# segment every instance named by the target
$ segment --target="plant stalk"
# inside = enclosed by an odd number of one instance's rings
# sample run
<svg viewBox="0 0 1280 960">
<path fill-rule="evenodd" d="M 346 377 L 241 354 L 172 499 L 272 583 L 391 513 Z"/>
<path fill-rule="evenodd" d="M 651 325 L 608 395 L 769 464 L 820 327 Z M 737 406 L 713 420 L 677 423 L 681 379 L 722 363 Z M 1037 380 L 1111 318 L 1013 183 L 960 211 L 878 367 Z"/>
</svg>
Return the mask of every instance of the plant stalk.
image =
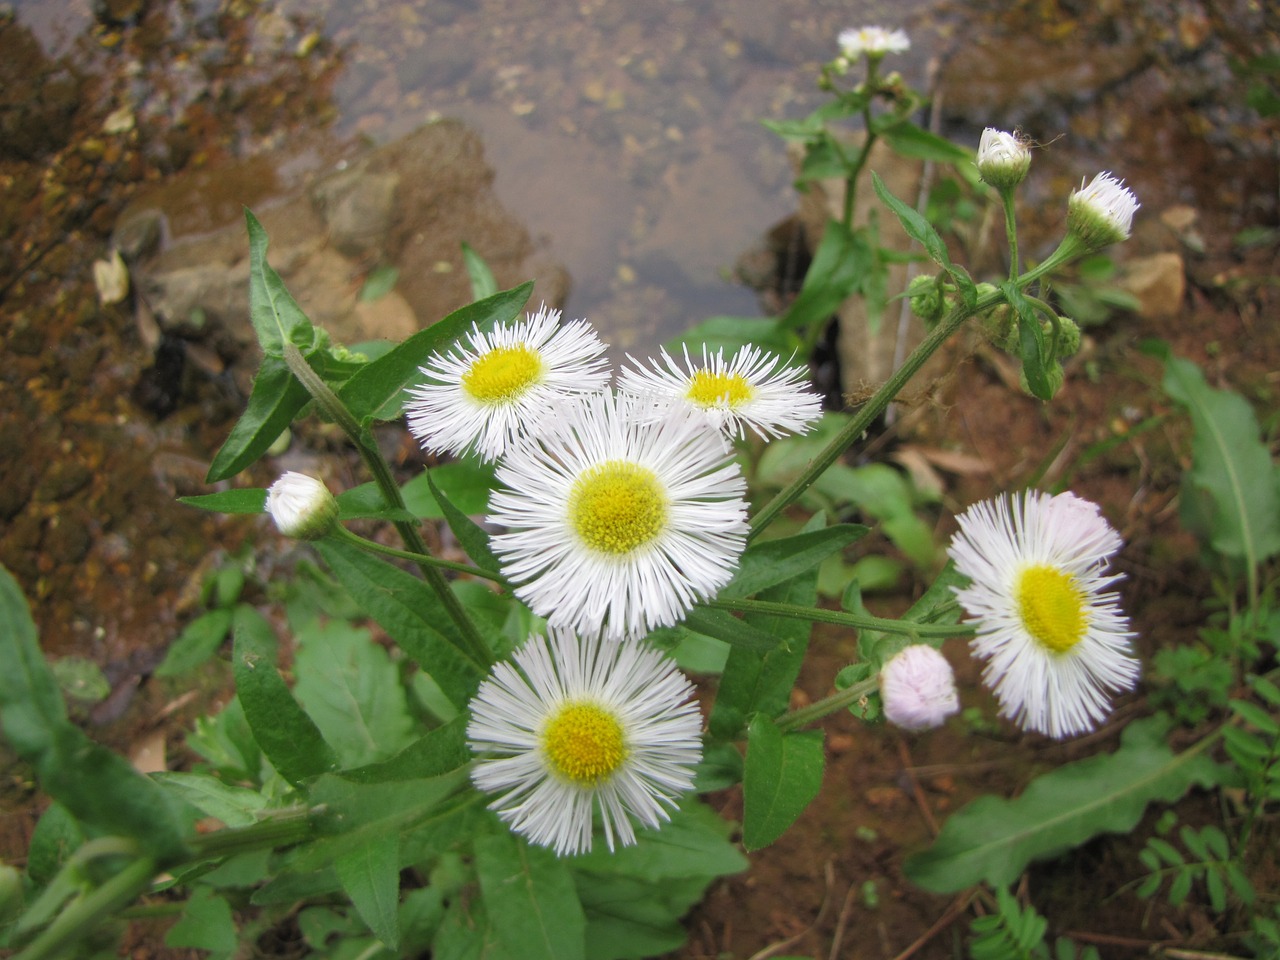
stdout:
<svg viewBox="0 0 1280 960">
<path fill-rule="evenodd" d="M 792 711 L 778 718 L 775 722 L 778 727 L 785 732 L 806 726 L 825 716 L 856 703 L 876 690 L 878 686 L 878 678 L 872 677 L 854 684 L 847 688 L 813 703 L 806 707 Z"/>
<path fill-rule="evenodd" d="M 972 636 L 976 632 L 972 626 L 963 624 L 931 624 L 881 618 L 865 614 L 857 614 L 777 602 L 747 599 L 715 599 L 703 603 L 708 608 L 781 617 L 812 622 L 820 622 L 917 638 L 936 637 Z"/>
</svg>

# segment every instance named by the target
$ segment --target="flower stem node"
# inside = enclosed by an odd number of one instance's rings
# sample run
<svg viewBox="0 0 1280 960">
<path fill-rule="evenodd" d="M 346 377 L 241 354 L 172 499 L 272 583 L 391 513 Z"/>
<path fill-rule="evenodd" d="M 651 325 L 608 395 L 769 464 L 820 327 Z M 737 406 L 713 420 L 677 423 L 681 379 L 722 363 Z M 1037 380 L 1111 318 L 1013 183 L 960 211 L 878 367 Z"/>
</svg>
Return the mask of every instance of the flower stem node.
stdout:
<svg viewBox="0 0 1280 960">
<path fill-rule="evenodd" d="M 905 730 L 920 731 L 940 726 L 946 718 L 958 712 L 960 706 L 952 669 L 941 652 L 926 644 L 912 644 L 899 652 L 886 663 L 878 676 L 885 717 L 893 724 Z"/>
<path fill-rule="evenodd" d="M 1012 190 L 1024 180 L 1028 172 L 1031 159 L 1028 143 L 1016 134 L 987 127 L 981 135 L 976 162 L 979 174 L 983 181 L 1003 192 Z"/>
<path fill-rule="evenodd" d="M 1081 240 L 1089 250 L 1096 250 L 1125 240 L 1130 236 L 1133 218 L 1140 205 L 1133 192 L 1124 186 L 1123 181 L 1106 172 L 1097 174 L 1091 183 L 1072 193 L 1068 200 L 1067 230 Z"/>
<path fill-rule="evenodd" d="M 281 533 L 292 538 L 306 540 L 318 540 L 327 535 L 338 521 L 339 505 L 322 481 L 307 475 L 290 471 L 281 476 L 267 491 L 266 508 Z"/>
</svg>

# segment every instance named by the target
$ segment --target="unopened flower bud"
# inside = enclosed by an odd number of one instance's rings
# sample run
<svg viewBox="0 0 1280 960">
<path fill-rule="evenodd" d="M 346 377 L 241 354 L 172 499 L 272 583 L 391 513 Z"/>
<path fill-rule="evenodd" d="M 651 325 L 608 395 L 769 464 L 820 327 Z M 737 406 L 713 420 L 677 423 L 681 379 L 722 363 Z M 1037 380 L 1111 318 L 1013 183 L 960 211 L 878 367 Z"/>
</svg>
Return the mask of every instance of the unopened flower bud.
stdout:
<svg viewBox="0 0 1280 960">
<path fill-rule="evenodd" d="M 1026 177 L 1031 160 L 1030 151 L 1026 142 L 1015 134 L 987 127 L 981 135 L 976 162 L 979 174 L 984 181 L 999 190 L 1007 190 L 1017 186 Z"/>
<path fill-rule="evenodd" d="M 939 726 L 949 716 L 958 712 L 959 704 L 952 668 L 939 651 L 925 644 L 914 644 L 903 649 L 886 663 L 878 676 L 885 717 L 892 723 L 906 730 L 919 731 Z"/>
<path fill-rule="evenodd" d="M 1080 327 L 1074 320 L 1065 316 L 1059 316 L 1058 357 L 1071 357 L 1080 350 L 1082 338 Z"/>
<path fill-rule="evenodd" d="M 339 510 L 337 502 L 326 486 L 318 479 L 296 472 L 286 472 L 267 490 L 266 509 L 281 532 L 288 537 L 306 540 L 315 540 L 324 537 L 337 521 Z"/>
<path fill-rule="evenodd" d="M 1091 183 L 1072 193 L 1069 199 L 1067 220 L 1068 230 L 1082 241 L 1092 251 L 1127 239 L 1130 234 L 1134 215 L 1139 206 L 1134 194 L 1107 171 L 1097 174 Z"/>
<path fill-rule="evenodd" d="M 880 59 L 887 53 L 905 52 L 910 46 L 909 36 L 903 30 L 890 30 L 877 26 L 865 26 L 858 29 L 845 29 L 838 36 L 838 41 L 842 54 L 850 61 L 857 60 L 864 54 L 871 58 Z"/>
<path fill-rule="evenodd" d="M 938 277 L 926 275 L 918 275 L 909 282 L 907 292 L 912 312 L 931 328 L 943 317 L 946 307 Z"/>
</svg>

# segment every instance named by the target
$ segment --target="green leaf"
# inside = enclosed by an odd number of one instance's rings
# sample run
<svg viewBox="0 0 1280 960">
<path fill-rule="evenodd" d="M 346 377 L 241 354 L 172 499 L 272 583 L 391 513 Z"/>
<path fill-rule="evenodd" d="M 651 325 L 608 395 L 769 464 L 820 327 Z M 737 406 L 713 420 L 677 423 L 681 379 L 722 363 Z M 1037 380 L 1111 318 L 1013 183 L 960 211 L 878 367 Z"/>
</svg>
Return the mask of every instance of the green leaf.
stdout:
<svg viewBox="0 0 1280 960">
<path fill-rule="evenodd" d="M 780 639 L 725 611 L 696 607 L 685 616 L 684 624 L 694 631 L 757 654 L 766 653 L 779 645 Z"/>
<path fill-rule="evenodd" d="M 233 627 L 234 639 L 233 666 L 238 697 L 256 742 L 282 777 L 295 785 L 337 767 L 337 758 L 315 724 L 294 699 L 276 667 L 276 639 L 269 624 L 253 608 L 242 606 L 235 611 Z"/>
<path fill-rule="evenodd" d="M 755 543 L 742 554 L 738 571 L 731 582 L 722 589 L 720 596 L 724 598 L 743 598 L 809 571 L 828 557 L 869 533 L 868 527 L 856 524 L 839 524 L 789 537 Z"/>
<path fill-rule="evenodd" d="M 457 708 L 464 708 L 488 670 L 464 654 L 453 624 L 435 593 L 421 580 L 349 543 L 329 539 L 316 543 L 316 548 L 362 609 L 377 621 L 417 665 L 432 677 Z"/>
<path fill-rule="evenodd" d="M 235 952 L 238 942 L 232 911 L 227 901 L 215 891 L 205 885 L 196 885 L 183 908 L 182 916 L 166 933 L 164 943 L 170 948 L 190 948 L 209 951 L 213 958 L 229 957 Z"/>
<path fill-rule="evenodd" d="M 229 609 L 216 609 L 207 612 L 189 623 L 167 651 L 164 659 L 154 672 L 156 676 L 168 677 L 181 675 L 194 669 L 212 657 L 217 651 L 230 631 L 233 612 Z"/>
<path fill-rule="evenodd" d="M 221 780 L 208 774 L 164 771 L 151 774 L 152 779 L 181 800 L 195 807 L 208 816 L 214 817 L 231 827 L 249 826 L 257 821 L 257 816 L 266 806 L 266 798 L 258 791 L 225 783 Z"/>
<path fill-rule="evenodd" d="M 456 770 L 470 762 L 471 754 L 466 741 L 466 727 L 468 716 L 461 714 L 452 721 L 427 733 L 387 760 L 343 771 L 341 777 L 360 783 L 377 783 L 439 776 Z"/>
<path fill-rule="evenodd" d="M 391 265 L 382 265 L 368 272 L 357 299 L 361 302 L 371 302 L 377 300 L 393 291 L 398 280 L 399 272 L 397 268 Z"/>
<path fill-rule="evenodd" d="M 533 282 L 526 283 L 463 307 L 431 326 L 413 335 L 378 359 L 363 366 L 337 391 L 338 396 L 357 420 L 390 420 L 399 416 L 406 386 L 420 378 L 419 368 L 433 352 L 445 349 L 456 339 L 477 324 L 481 326 L 508 322 L 518 315 L 532 292 Z"/>
<path fill-rule="evenodd" d="M 974 153 L 968 149 L 936 135 L 908 121 L 899 121 L 879 133 L 896 154 L 913 158 L 957 165 L 974 163 Z"/>
<path fill-rule="evenodd" d="M 250 310 L 251 320 L 265 357 L 282 359 L 284 343 L 291 342 L 305 353 L 316 345 L 316 332 L 306 315 L 298 305 L 275 270 L 267 263 L 266 254 L 268 243 L 266 232 L 252 212 L 246 208 L 245 213 L 250 245 Z"/>
<path fill-rule="evenodd" d="M 279 357 L 265 356 L 259 368 L 246 409 L 215 456 L 206 477 L 206 483 L 214 483 L 230 478 L 260 458 L 288 426 L 310 399 L 310 395 Z"/>
<path fill-rule="evenodd" d="M 774 318 L 722 316 L 714 316 L 696 324 L 680 335 L 666 342 L 665 348 L 675 354 L 687 347 L 691 355 L 700 357 L 704 344 L 711 355 L 722 349 L 729 358 L 744 346 L 753 344 L 783 355 L 791 353 L 798 345 L 793 335 L 782 329 Z"/>
<path fill-rule="evenodd" d="M 374 643 L 369 632 L 338 620 L 311 622 L 297 629 L 297 648 L 293 671 L 295 678 L 294 694 L 337 755 L 342 766 L 354 766 L 386 759 L 411 743 L 413 725 L 398 672 L 384 648 Z"/>
<path fill-rule="evenodd" d="M 1165 347 L 1166 369 L 1162 386 L 1169 395 L 1188 410 L 1194 426 L 1191 469 L 1184 475 L 1183 488 L 1184 523 L 1187 519 L 1189 502 L 1200 509 L 1190 513 L 1202 519 L 1187 526 L 1221 555 L 1242 559 L 1251 569 L 1280 550 L 1280 499 L 1274 479 L 1274 468 L 1251 407 L 1240 394 L 1210 388 L 1194 363 L 1172 355 Z"/>
<path fill-rule="evenodd" d="M 427 470 L 423 472 L 429 484 L 432 496 L 442 511 L 450 529 L 464 550 L 473 562 L 482 569 L 496 572 L 501 569 L 501 564 L 491 548 L 488 534 L 462 511 L 452 503 L 448 497 L 436 484 L 431 471 Z"/>
<path fill-rule="evenodd" d="M 863 280 L 873 259 L 873 253 L 864 230 L 851 231 L 838 220 L 828 220 L 821 240 L 804 278 L 801 291 L 785 314 L 777 323 L 788 330 L 798 330 L 816 324 L 825 324 Z"/>
<path fill-rule="evenodd" d="M 1176 756 L 1162 740 L 1168 720 L 1159 716 L 1131 723 L 1124 731 L 1118 751 L 1067 764 L 1035 780 L 1014 801 L 985 795 L 951 816 L 931 848 L 907 858 L 903 869 L 913 882 L 935 893 L 957 892 L 981 881 L 1002 887 L 1017 878 L 1031 861 L 1055 856 L 1101 833 L 1132 831 L 1149 802 L 1173 803 L 1194 785 L 1208 786 L 1218 781 L 1215 765 L 1196 747 Z"/>
<path fill-rule="evenodd" d="M 570 862 L 575 872 L 585 872 L 593 876 L 616 875 L 635 877 L 656 888 L 671 879 L 695 876 L 720 876 L 740 873 L 748 868 L 749 862 L 726 836 L 733 827 L 700 801 L 689 800 L 678 810 L 672 812 L 670 821 L 657 828 L 639 830 L 637 845 L 610 850 L 598 844 L 590 852 L 576 856 Z"/>
<path fill-rule="evenodd" d="M 923 247 L 930 258 L 941 267 L 948 268 L 951 264 L 944 241 L 925 217 L 902 201 L 894 197 L 877 174 L 872 170 L 871 176 L 874 189 L 881 201 L 895 214 L 906 233 Z"/>
<path fill-rule="evenodd" d="M 344 890 L 351 899 L 358 913 L 378 939 L 391 950 L 398 950 L 400 938 L 398 912 L 399 890 L 399 836 L 392 831 L 372 838 L 364 844 L 343 854 L 335 859 L 334 866 Z"/>
<path fill-rule="evenodd" d="M 498 919 L 493 931 L 504 955 L 525 960 L 584 960 L 585 920 L 567 864 L 545 848 L 531 846 L 504 829 L 501 833 L 476 838 L 475 844 L 475 866 L 488 916 Z"/>
<path fill-rule="evenodd" d="M 267 490 L 262 488 L 240 488 L 204 495 L 179 497 L 178 502 L 209 511 L 230 514 L 252 514 L 265 512 Z"/>
<path fill-rule="evenodd" d="M 1049 364 L 1057 362 L 1048 356 L 1048 348 L 1038 313 L 1016 284 L 1010 281 L 1005 281 L 999 285 L 1017 315 L 1020 353 L 1026 379 L 1033 395 L 1044 401 L 1052 400 L 1054 392 L 1053 382 L 1049 379 Z"/>
<path fill-rule="evenodd" d="M 795 821 L 817 794 L 821 786 L 824 763 L 822 730 L 783 733 L 770 717 L 756 713 L 749 726 L 743 788 L 744 805 L 743 824 L 743 846 L 749 850 L 758 850 L 772 843 Z"/>
<path fill-rule="evenodd" d="M 471 283 L 472 296 L 474 300 L 481 300 L 499 292 L 494 275 L 485 260 L 464 240 L 461 245 L 464 263 Z"/>
<path fill-rule="evenodd" d="M 1280 735 L 1280 722 L 1255 704 L 1245 701 L 1233 699 L 1229 702 L 1233 711 L 1251 725 L 1266 735 L 1274 738 Z"/>
<path fill-rule="evenodd" d="M 94 742 L 69 721 L 55 676 L 39 650 L 35 625 L 18 584 L 5 568 L 0 567 L 0 726 L 14 751 L 33 766 L 42 789 L 66 808 L 81 823 L 102 831 L 136 838 L 145 850 L 164 863 L 186 856 L 186 829 L 180 806 L 157 785 L 135 770 L 125 759 Z"/>
</svg>

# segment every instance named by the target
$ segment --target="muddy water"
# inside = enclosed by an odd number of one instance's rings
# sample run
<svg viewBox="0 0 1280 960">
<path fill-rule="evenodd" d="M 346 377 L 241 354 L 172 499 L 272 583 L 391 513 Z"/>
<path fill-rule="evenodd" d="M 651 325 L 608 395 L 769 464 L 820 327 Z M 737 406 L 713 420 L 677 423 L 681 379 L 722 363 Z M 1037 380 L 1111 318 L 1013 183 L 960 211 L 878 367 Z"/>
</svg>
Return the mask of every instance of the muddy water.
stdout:
<svg viewBox="0 0 1280 960">
<path fill-rule="evenodd" d="M 755 296 L 727 277 L 736 259 L 795 205 L 785 151 L 758 119 L 801 116 L 819 102 L 813 80 L 843 27 L 871 21 L 909 29 L 915 46 L 893 64 L 921 87 L 940 64 L 943 131 L 973 142 L 983 124 L 1019 125 L 1050 147 L 1038 154 L 1026 214 L 1049 238 L 1061 222 L 1061 198 L 1083 176 L 1108 167 L 1131 179 L 1144 204 L 1137 241 L 1159 249 L 1160 211 L 1175 202 L 1193 207 L 1206 242 L 1225 248 L 1236 229 L 1275 223 L 1277 159 L 1274 132 L 1246 107 L 1246 84 L 1230 66 L 1261 53 L 1276 32 L 1274 5 L 1244 2 L 1150 4 L 1117 0 L 1072 11 L 1053 3 L 1009 3 L 994 11 L 933 3 L 855 6 L 832 0 L 687 0 L 548 2 L 542 0 L 259 2 L 240 0 L 25 0 L 0 7 L 0 310 L 5 360 L 0 367 L 0 558 L 37 602 L 37 617 L 52 652 L 80 652 L 106 665 L 118 695 L 102 719 L 117 714 L 188 616 L 198 568 L 216 548 L 234 549 L 250 523 L 219 523 L 173 504 L 174 495 L 203 492 L 203 469 L 244 401 L 231 356 L 189 348 L 175 357 L 148 339 L 128 305 L 99 306 L 89 265 L 104 253 L 116 216 L 136 191 L 196 170 L 220 186 L 192 195 L 187 210 L 211 228 L 363 140 L 385 143 L 439 116 L 459 116 L 482 133 L 499 197 L 572 274 L 568 313 L 592 319 L 621 349 L 642 350 L 708 314 L 755 314 Z M 345 466 L 294 453 L 287 467 L 323 470 L 340 486 L 360 479 Z"/>
</svg>

